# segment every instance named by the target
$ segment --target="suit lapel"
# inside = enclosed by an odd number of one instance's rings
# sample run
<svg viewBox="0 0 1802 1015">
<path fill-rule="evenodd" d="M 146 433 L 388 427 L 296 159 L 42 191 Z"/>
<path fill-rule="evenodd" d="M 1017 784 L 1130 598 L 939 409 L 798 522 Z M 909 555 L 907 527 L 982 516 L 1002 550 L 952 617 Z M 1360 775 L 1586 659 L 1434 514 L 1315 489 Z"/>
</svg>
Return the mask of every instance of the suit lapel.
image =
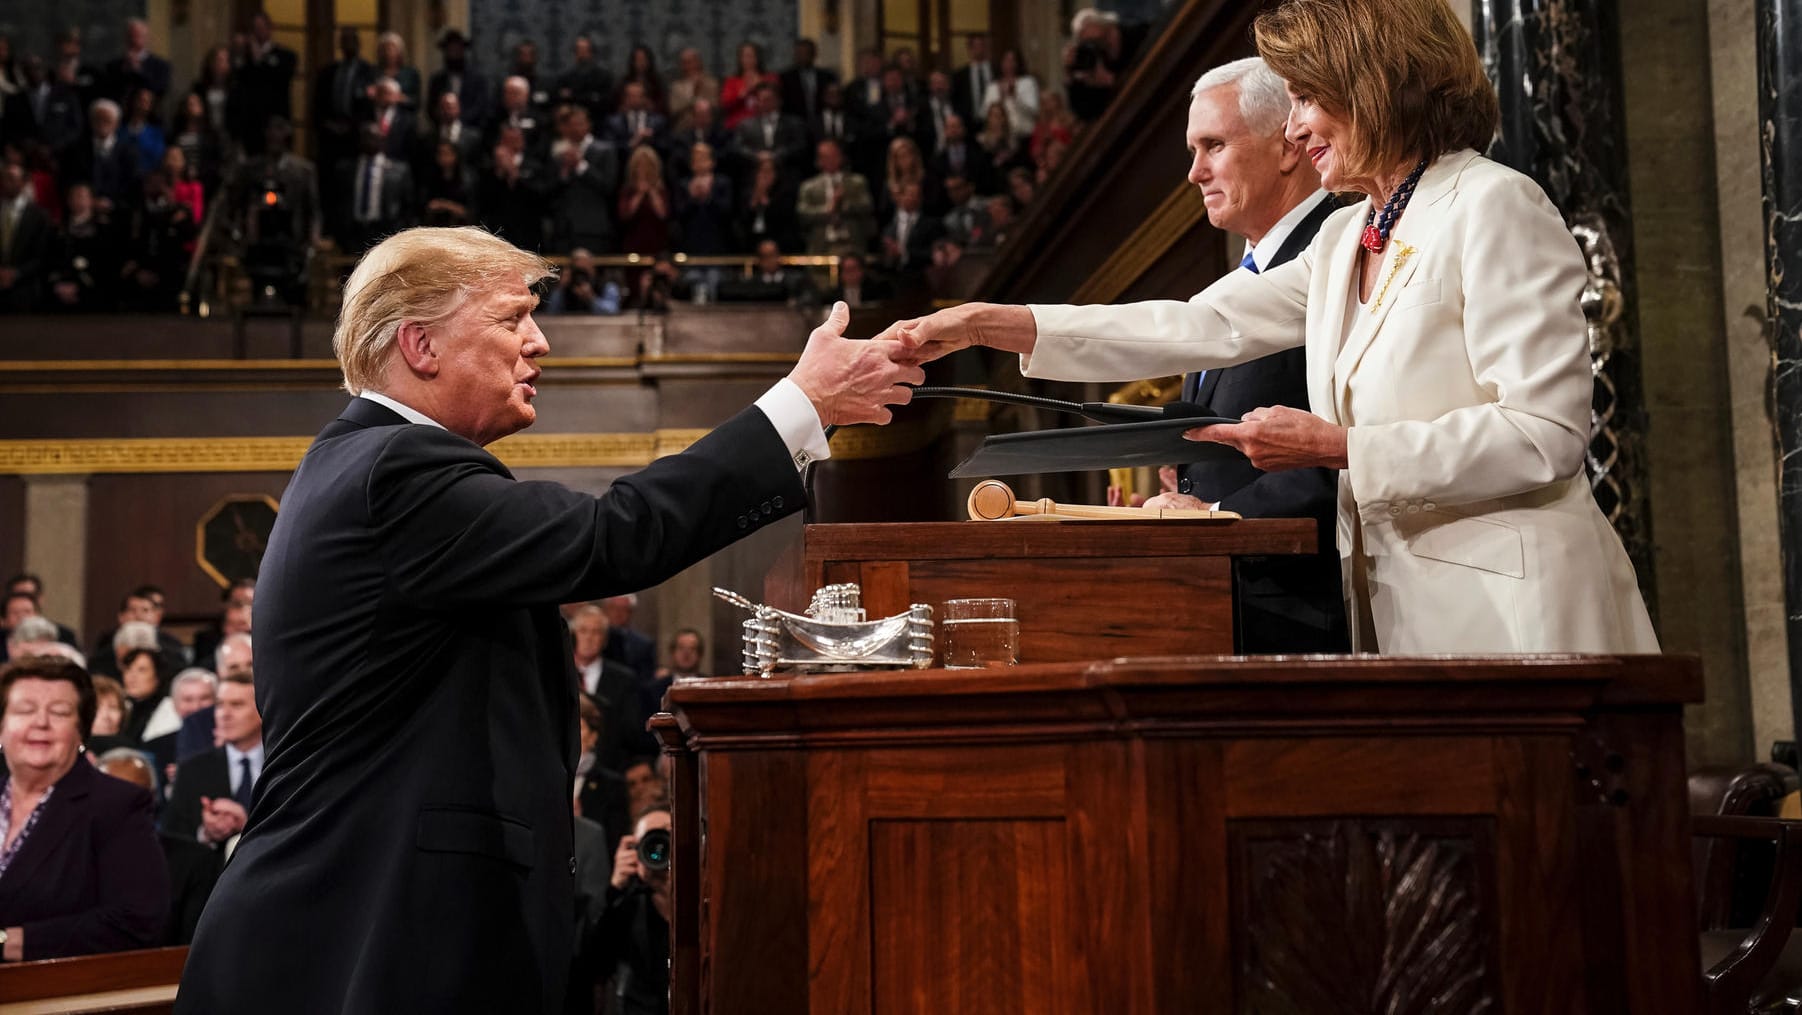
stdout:
<svg viewBox="0 0 1802 1015">
<path fill-rule="evenodd" d="M 1458 152 L 1440 159 L 1423 173 L 1411 201 L 1394 228 L 1368 304 L 1355 303 L 1354 288 L 1357 284 L 1356 254 L 1361 228 L 1348 229 L 1338 260 L 1337 271 L 1343 273 L 1344 286 L 1337 289 L 1338 307 L 1351 307 L 1352 323 L 1346 330 L 1346 338 L 1333 363 L 1334 406 L 1342 408 L 1347 391 L 1347 381 L 1375 339 L 1403 289 L 1428 255 L 1432 244 L 1442 241 L 1439 222 L 1460 171 L 1477 155 L 1473 152 Z"/>
</svg>

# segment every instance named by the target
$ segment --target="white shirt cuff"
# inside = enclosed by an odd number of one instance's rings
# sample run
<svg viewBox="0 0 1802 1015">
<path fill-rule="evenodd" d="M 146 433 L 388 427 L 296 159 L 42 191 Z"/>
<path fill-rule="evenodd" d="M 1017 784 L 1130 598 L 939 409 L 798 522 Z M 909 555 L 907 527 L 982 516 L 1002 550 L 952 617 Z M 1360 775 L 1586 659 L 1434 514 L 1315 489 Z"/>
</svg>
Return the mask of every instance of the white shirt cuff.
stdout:
<svg viewBox="0 0 1802 1015">
<path fill-rule="evenodd" d="M 796 467 L 803 468 L 811 462 L 829 459 L 830 447 L 816 411 L 807 395 L 790 379 L 785 376 L 755 401 L 755 405 L 766 415 L 785 445 Z"/>
</svg>

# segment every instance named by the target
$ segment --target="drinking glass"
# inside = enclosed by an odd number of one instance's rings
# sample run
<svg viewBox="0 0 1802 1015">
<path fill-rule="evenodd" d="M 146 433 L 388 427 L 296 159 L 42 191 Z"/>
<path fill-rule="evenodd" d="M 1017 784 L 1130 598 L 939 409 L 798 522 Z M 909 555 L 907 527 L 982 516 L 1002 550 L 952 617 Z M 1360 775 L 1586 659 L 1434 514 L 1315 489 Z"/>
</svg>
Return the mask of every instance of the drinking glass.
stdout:
<svg viewBox="0 0 1802 1015">
<path fill-rule="evenodd" d="M 944 601 L 940 622 L 943 650 L 943 666 L 948 669 L 1003 667 L 1015 665 L 1018 651 L 1018 627 L 1014 613 L 1015 601 L 1005 598 L 963 598 Z"/>
</svg>

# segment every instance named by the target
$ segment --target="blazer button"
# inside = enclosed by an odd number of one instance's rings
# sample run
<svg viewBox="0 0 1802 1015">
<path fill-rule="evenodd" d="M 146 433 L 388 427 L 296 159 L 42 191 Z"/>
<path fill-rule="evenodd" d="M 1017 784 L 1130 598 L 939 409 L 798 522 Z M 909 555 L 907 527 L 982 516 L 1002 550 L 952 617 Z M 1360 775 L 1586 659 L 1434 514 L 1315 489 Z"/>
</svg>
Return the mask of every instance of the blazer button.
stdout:
<svg viewBox="0 0 1802 1015">
<path fill-rule="evenodd" d="M 575 857 L 571 856 L 568 861 L 568 866 L 570 874 L 573 876 L 577 873 L 577 862 Z"/>
<path fill-rule="evenodd" d="M 1406 507 L 1406 512 L 1411 515 L 1416 514 L 1420 511 L 1420 505 L 1411 504 Z"/>
<path fill-rule="evenodd" d="M 1389 513 L 1393 516 L 1400 516 L 1403 512 L 1403 508 L 1399 505 L 1391 505 L 1389 508 Z"/>
<path fill-rule="evenodd" d="M 1423 504 L 1423 508 L 1428 511 L 1432 511 L 1437 509 L 1437 506 L 1435 502 L 1428 501 Z"/>
<path fill-rule="evenodd" d="M 1179 480 L 1178 488 L 1178 492 L 1186 495 L 1191 493 L 1193 485 L 1189 478 L 1185 477 Z"/>
<path fill-rule="evenodd" d="M 768 516 L 772 513 L 772 506 L 771 502 L 766 500 L 760 504 L 760 511 L 763 515 Z"/>
<path fill-rule="evenodd" d="M 783 508 L 784 504 L 782 496 L 777 496 L 772 499 L 772 503 L 775 508 L 779 510 Z"/>
<path fill-rule="evenodd" d="M 737 524 L 740 529 L 745 529 L 748 525 L 748 519 L 743 515 L 737 516 Z"/>
</svg>

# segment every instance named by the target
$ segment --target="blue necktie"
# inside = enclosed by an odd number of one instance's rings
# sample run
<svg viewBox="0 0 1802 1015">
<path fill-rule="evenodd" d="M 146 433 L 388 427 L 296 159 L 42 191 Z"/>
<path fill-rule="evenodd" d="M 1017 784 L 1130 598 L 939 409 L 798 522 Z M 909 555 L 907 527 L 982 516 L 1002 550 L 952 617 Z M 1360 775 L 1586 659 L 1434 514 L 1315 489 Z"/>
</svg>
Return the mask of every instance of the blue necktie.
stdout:
<svg viewBox="0 0 1802 1015">
<path fill-rule="evenodd" d="M 1207 371 L 1203 370 L 1189 374 L 1185 378 L 1181 400 L 1192 403 L 1198 400 L 1199 389 Z M 1252 253 L 1248 250 L 1238 266 L 1255 274 L 1260 273 Z"/>
<path fill-rule="evenodd" d="M 240 778 L 239 783 L 233 794 L 233 799 L 240 803 L 248 812 L 250 808 L 254 783 L 249 758 L 243 755 L 240 759 Z"/>
</svg>

